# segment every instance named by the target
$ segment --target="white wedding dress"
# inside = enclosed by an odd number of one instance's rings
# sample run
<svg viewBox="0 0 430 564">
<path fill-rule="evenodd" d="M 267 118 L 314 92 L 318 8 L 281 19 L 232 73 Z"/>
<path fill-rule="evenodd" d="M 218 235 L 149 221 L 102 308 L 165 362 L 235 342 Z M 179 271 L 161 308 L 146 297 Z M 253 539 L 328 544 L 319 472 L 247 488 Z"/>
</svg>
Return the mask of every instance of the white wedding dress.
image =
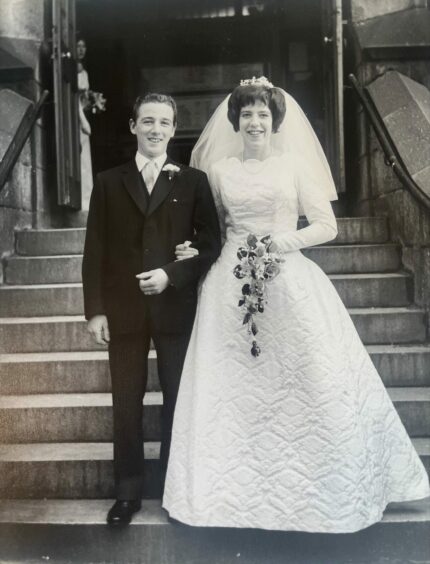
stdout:
<svg viewBox="0 0 430 564">
<path fill-rule="evenodd" d="M 80 95 L 79 102 L 80 136 L 80 144 L 81 148 L 80 159 L 81 181 L 81 210 L 88 210 L 91 195 L 93 187 L 93 179 L 90 135 L 91 127 L 85 114 L 81 97 Z M 86 93 L 90 88 L 87 70 L 83 69 L 78 74 L 78 88 L 81 93 Z"/>
<path fill-rule="evenodd" d="M 330 240 L 336 235 L 336 224 L 330 203 L 315 187 L 315 183 L 306 170 L 306 165 L 285 156 L 273 156 L 262 162 L 226 158 L 215 164 L 209 177 L 226 239 L 221 255 L 201 284 L 197 315 L 184 367 L 177 403 L 163 505 L 173 518 L 190 525 L 272 529 L 317 532 L 353 532 L 380 520 L 387 503 L 423 498 L 430 494 L 427 474 L 366 351 L 345 308 L 330 280 L 316 264 L 304 257 L 298 249 Z M 251 232 L 261 236 L 271 233 L 286 255 L 279 275 L 268 284 L 268 301 L 264 313 L 257 315 L 260 356 L 256 358 L 250 354 L 252 338 L 248 335 L 238 303 L 244 281 L 234 277 L 233 268 L 239 262 L 236 253 Z M 311 227 L 296 231 L 298 215 L 303 208 Z"/>
</svg>

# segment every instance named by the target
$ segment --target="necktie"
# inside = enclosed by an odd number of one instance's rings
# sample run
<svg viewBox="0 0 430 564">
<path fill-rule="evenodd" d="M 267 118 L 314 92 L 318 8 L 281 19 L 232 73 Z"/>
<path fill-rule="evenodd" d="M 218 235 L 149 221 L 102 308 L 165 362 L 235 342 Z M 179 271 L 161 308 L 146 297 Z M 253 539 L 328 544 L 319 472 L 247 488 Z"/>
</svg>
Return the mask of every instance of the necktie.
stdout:
<svg viewBox="0 0 430 564">
<path fill-rule="evenodd" d="M 142 170 L 142 175 L 149 193 L 150 195 L 155 183 L 157 171 L 155 161 L 151 160 L 147 162 Z"/>
</svg>

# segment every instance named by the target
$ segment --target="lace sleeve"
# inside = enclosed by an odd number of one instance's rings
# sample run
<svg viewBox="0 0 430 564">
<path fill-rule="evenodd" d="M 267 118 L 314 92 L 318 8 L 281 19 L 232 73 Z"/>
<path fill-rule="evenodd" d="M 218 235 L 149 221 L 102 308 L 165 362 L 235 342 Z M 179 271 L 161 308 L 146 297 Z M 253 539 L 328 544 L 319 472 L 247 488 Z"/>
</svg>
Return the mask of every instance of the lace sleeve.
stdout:
<svg viewBox="0 0 430 564">
<path fill-rule="evenodd" d="M 337 234 L 337 228 L 336 221 L 329 198 L 318 186 L 318 179 L 314 177 L 304 161 L 301 161 L 296 167 L 295 182 L 298 195 L 300 209 L 303 211 L 310 225 L 306 227 L 293 232 L 287 232 L 275 237 L 275 241 L 283 252 L 295 251 L 304 248 L 324 243 L 335 238 Z"/>
<path fill-rule="evenodd" d="M 208 171 L 208 178 L 216 208 L 220 227 L 221 237 L 222 244 L 224 244 L 226 237 L 225 210 L 222 201 L 220 189 L 220 185 L 219 172 L 218 172 L 215 164 L 211 165 Z"/>
</svg>

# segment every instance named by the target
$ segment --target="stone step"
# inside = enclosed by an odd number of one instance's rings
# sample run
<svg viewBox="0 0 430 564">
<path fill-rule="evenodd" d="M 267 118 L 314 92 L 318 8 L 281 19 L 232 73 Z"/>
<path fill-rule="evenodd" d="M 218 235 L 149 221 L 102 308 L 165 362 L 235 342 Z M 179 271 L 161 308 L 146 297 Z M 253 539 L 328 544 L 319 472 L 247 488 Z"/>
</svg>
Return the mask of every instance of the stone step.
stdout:
<svg viewBox="0 0 430 564">
<path fill-rule="evenodd" d="M 7 395 L 57 393 L 88 393 L 109 392 L 111 388 L 107 351 L 78 351 L 76 352 L 39 353 L 21 353 L 0 355 L 0 395 Z M 160 391 L 157 371 L 156 350 L 151 350 L 149 354 L 147 391 Z"/>
<path fill-rule="evenodd" d="M 0 286 L 0 317 L 52 316 L 57 315 L 79 315 L 83 313 L 83 298 L 82 285 L 78 283 L 68 283 L 70 284 L 13 285 Z M 397 273 L 345 274 L 333 274 L 329 276 L 347 307 L 394 307 L 405 306 L 411 304 L 413 279 L 409 274 L 401 272 Z"/>
<path fill-rule="evenodd" d="M 66 284 L 49 284 L 0 286 L 0 317 L 24 317 L 65 315 L 82 315 L 84 311 L 82 283 L 68 283 Z"/>
<path fill-rule="evenodd" d="M 108 442 L 112 440 L 112 399 L 110 393 L 88 393 L 86 394 L 39 394 L 16 396 L 0 396 L 0 443 L 8 444 L 38 442 L 43 438 L 44 442 Z M 417 437 L 425 437 L 430 435 L 430 388 L 415 388 L 388 388 L 389 394 L 410 436 Z M 150 392 L 145 395 L 143 427 L 146 441 L 160 440 L 160 420 L 162 401 L 162 394 L 158 392 Z"/>
<path fill-rule="evenodd" d="M 139 564 L 230 564 L 234 562 L 248 564 L 367 564 L 428 562 L 430 530 L 430 499 L 389 505 L 382 521 L 360 532 L 349 534 L 314 534 L 294 532 L 277 532 L 251 529 L 199 528 L 170 523 L 158 500 L 146 500 L 128 528 L 116 531 L 105 526 L 106 515 L 113 500 L 58 500 L 5 500 L 0 502 L 0 557 L 3 562 L 46 561 L 59 562 L 91 562 Z"/>
<path fill-rule="evenodd" d="M 52 316 L 54 317 L 8 318 L 0 318 L 0 353 L 46 352 L 103 350 L 107 348 L 96 344 L 87 331 L 87 325 L 85 319 L 81 316 Z M 415 308 L 400 308 L 353 308 L 349 310 L 360 336 L 365 344 L 386 344 L 423 343 L 426 337 L 425 311 Z"/>
<path fill-rule="evenodd" d="M 398 271 L 401 267 L 401 262 L 400 247 L 395 244 L 388 244 L 378 245 L 350 245 L 328 246 L 324 245 L 303 250 L 303 254 L 317 264 L 328 274 L 367 273 L 376 272 L 380 273 Z"/>
<path fill-rule="evenodd" d="M 85 237 L 85 228 L 71 228 L 67 229 L 49 229 L 20 231 L 16 233 L 16 252 L 20 255 L 40 256 L 47 255 L 81 254 L 83 252 Z M 356 218 L 337 218 L 339 234 L 333 244 L 361 244 L 384 243 L 389 242 L 389 232 L 387 219 L 383 217 L 360 217 Z M 299 227 L 305 226 L 307 222 L 300 220 Z"/>
<path fill-rule="evenodd" d="M 112 440 L 112 398 L 110 393 L 88 393 L 86 394 L 38 394 L 23 396 L 0 396 L 0 443 L 21 443 L 40 442 L 41 438 L 46 442 L 108 442 Z M 159 441 L 161 436 L 161 426 L 160 422 L 162 403 L 162 392 L 147 392 L 144 399 L 143 419 L 144 441 Z"/>
<path fill-rule="evenodd" d="M 389 395 L 408 433 L 412 437 L 428 437 L 430 434 L 430 388 L 421 388 L 417 387 L 407 388 L 400 388 L 388 388 Z"/>
<path fill-rule="evenodd" d="M 0 499 L 25 498 L 40 499 L 44 498 L 83 499 L 108 498 L 114 497 L 113 443 L 91 443 L 36 443 L 8 445 L 0 444 L 0 473 L 2 477 L 0 484 Z M 160 442 L 146 442 L 144 446 L 145 460 L 143 498 L 161 498 L 159 474 L 160 474 L 159 462 Z"/>
<path fill-rule="evenodd" d="M 107 346 L 97 345 L 87 331 L 87 323 L 82 316 L 54 316 L 52 317 L 12 318 L 0 318 L 0 353 L 38 352 L 81 351 L 87 351 L 106 350 Z"/>
<path fill-rule="evenodd" d="M 362 340 L 365 344 L 392 344 L 423 343 L 426 339 L 426 316 L 423 310 L 415 308 L 375 308 L 350 308 L 349 312 L 357 330 Z"/>
<path fill-rule="evenodd" d="M 413 279 L 409 274 L 402 272 L 396 273 L 345 274 L 331 274 L 329 276 L 344 303 L 348 308 L 373 307 L 398 307 L 410 305 L 413 300 Z"/>
<path fill-rule="evenodd" d="M 419 387 L 430 386 L 430 344 L 418 346 L 408 345 L 403 346 L 399 345 L 368 345 L 367 349 L 376 368 L 386 386 L 395 387 L 410 387 L 417 386 Z"/>
<path fill-rule="evenodd" d="M 367 244 L 387 243 L 390 240 L 389 225 L 386 217 L 337 217 L 338 234 L 335 240 L 329 243 L 330 245 Z M 307 225 L 307 221 L 303 219 L 299 219 L 299 229 Z"/>
<path fill-rule="evenodd" d="M 0 358 L 0 395 L 71 393 L 102 393 L 111 391 L 107 351 L 77 351 L 75 352 L 2 354 Z M 369 345 L 367 349 L 383 381 L 386 386 L 421 387 L 430 386 L 430 345 L 411 346 L 387 345 Z M 156 361 L 156 354 L 154 350 L 149 353 L 147 391 L 159 391 Z"/>
<path fill-rule="evenodd" d="M 82 255 L 62 255 L 60 256 L 20 257 L 14 256 L 5 260 L 5 283 L 13 285 L 71 283 L 81 282 Z"/>
<path fill-rule="evenodd" d="M 43 498 L 84 499 L 109 498 L 114 497 L 113 456 L 113 443 L 31 443 L 27 444 L 0 445 L 0 473 L 2 477 L 0 484 L 0 499 L 39 499 Z M 160 496 L 159 483 L 156 476 L 159 472 L 159 443 L 145 443 L 144 490 L 144 498 L 155 498 Z M 428 472 L 430 473 L 430 438 L 413 439 L 414 445 Z"/>
<path fill-rule="evenodd" d="M 16 238 L 15 245 L 16 253 L 20 255 L 33 256 L 64 255 L 82 254 L 84 249 L 85 236 L 86 232 L 86 228 L 76 228 L 54 229 L 33 229 L 20 231 L 16 232 Z"/>
<path fill-rule="evenodd" d="M 399 246 L 395 244 L 351 245 L 323 246 L 315 247 L 304 250 L 304 254 L 320 266 L 328 274 L 384 272 L 392 272 L 401 269 L 400 251 Z M 76 283 L 81 281 L 81 271 L 82 255 L 69 255 L 29 257 L 15 256 L 5 259 L 5 281 L 8 285 L 55 284 Z"/>
</svg>

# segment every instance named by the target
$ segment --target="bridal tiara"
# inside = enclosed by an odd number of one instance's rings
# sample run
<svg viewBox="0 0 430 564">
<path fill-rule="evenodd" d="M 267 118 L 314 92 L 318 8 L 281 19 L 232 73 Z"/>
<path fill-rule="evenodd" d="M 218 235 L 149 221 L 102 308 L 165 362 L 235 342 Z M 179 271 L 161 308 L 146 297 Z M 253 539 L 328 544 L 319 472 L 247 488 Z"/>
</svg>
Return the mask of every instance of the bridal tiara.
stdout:
<svg viewBox="0 0 430 564">
<path fill-rule="evenodd" d="M 262 76 L 258 78 L 257 79 L 254 75 L 251 79 L 240 80 L 240 86 L 254 85 L 258 85 L 265 86 L 269 88 L 274 88 L 274 86 L 266 77 Z"/>
</svg>

